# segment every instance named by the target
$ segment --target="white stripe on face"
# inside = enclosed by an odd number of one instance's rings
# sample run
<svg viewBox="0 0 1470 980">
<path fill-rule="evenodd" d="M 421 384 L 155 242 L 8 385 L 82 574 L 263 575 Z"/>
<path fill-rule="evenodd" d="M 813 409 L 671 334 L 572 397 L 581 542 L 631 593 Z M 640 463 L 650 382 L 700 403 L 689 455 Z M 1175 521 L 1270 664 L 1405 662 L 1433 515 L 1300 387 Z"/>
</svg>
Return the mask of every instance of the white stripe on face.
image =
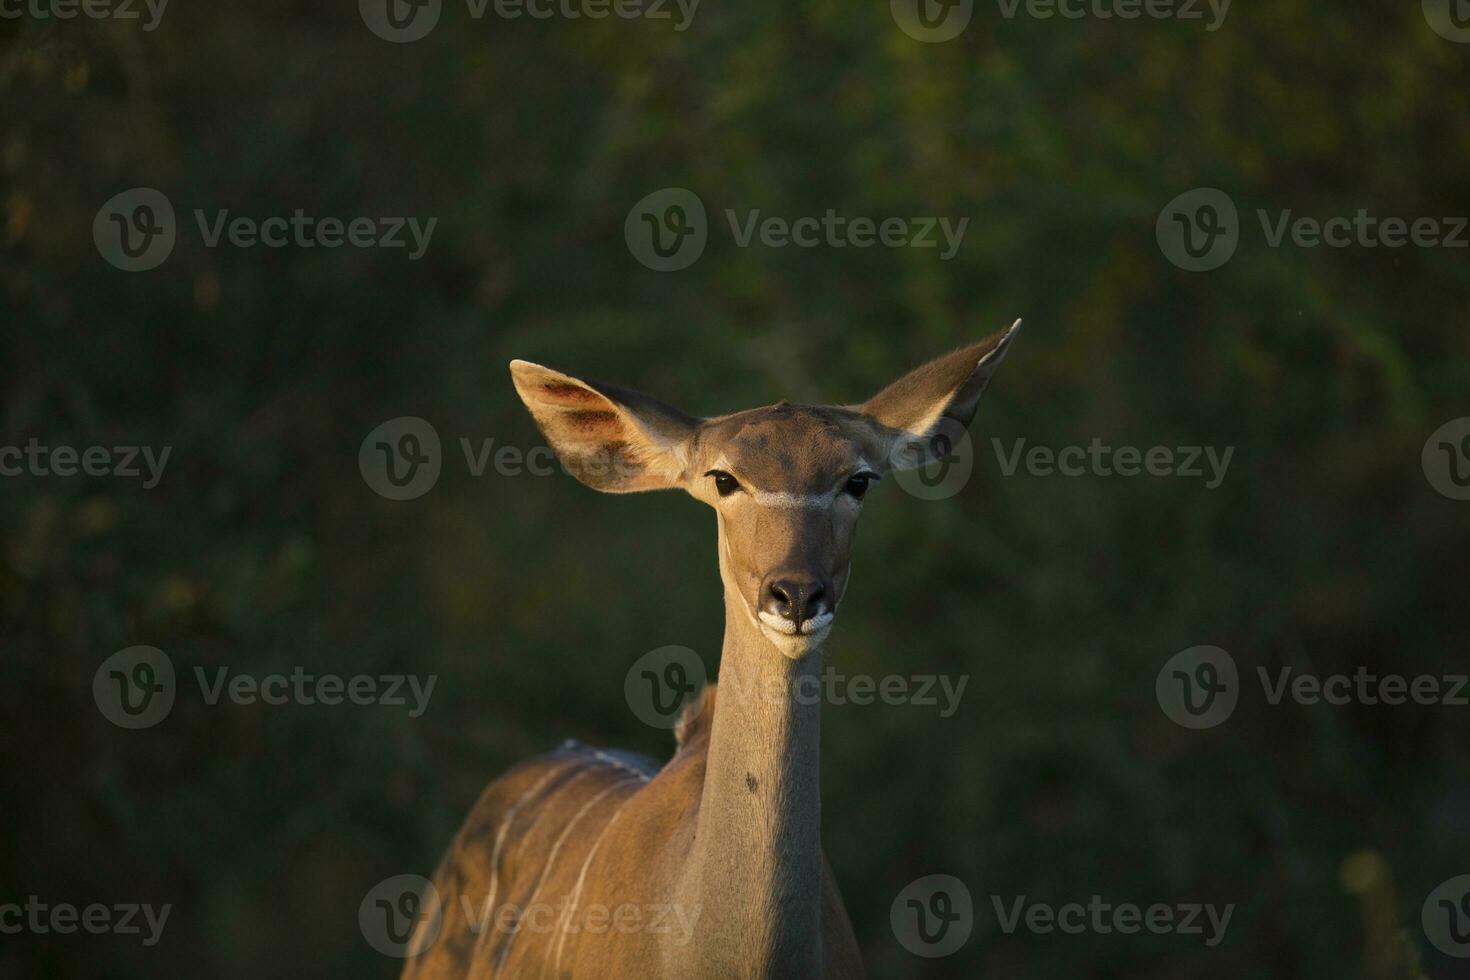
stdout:
<svg viewBox="0 0 1470 980">
<path fill-rule="evenodd" d="M 773 491 L 763 490 L 747 485 L 742 480 L 742 488 L 751 500 L 759 506 L 766 507 L 787 508 L 824 509 L 832 507 L 843 491 L 842 484 L 822 494 L 800 494 L 783 491 Z M 854 467 L 853 473 L 874 472 L 872 466 L 860 456 Z M 727 472 L 731 472 L 731 465 L 723 454 L 718 459 L 713 468 Z"/>
<path fill-rule="evenodd" d="M 747 488 L 748 495 L 759 506 L 768 507 L 791 508 L 825 509 L 832 506 L 836 497 L 836 493 L 820 494 L 793 494 L 785 492 L 764 491 Z"/>
</svg>

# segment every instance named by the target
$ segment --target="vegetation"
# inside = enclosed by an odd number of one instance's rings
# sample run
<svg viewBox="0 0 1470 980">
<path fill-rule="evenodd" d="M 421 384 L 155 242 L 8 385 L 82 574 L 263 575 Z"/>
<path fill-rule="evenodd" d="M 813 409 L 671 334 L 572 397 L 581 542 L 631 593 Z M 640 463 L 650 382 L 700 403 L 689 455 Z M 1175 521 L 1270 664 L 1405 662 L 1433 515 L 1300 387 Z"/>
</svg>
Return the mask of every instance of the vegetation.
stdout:
<svg viewBox="0 0 1470 980">
<path fill-rule="evenodd" d="M 1343 860 L 1366 848 L 1393 870 L 1396 914 L 1432 980 L 1464 975 L 1419 930 L 1423 896 L 1470 867 L 1470 708 L 1269 702 L 1256 674 L 1463 674 L 1470 505 L 1434 492 L 1419 462 L 1430 432 L 1469 411 L 1470 252 L 1450 248 L 1272 247 L 1256 216 L 1447 218 L 1470 209 L 1470 50 L 1429 30 L 1417 4 L 1284 0 L 1235 8 L 1218 30 L 1179 20 L 1040 19 L 981 2 L 958 39 L 925 45 L 897 30 L 886 3 L 703 3 L 684 32 L 668 21 L 473 18 L 455 2 L 423 41 L 392 45 L 366 30 L 353 4 L 173 4 L 153 32 L 116 20 L 0 19 L 0 445 L 173 447 L 163 479 L 0 476 L 0 898 L 174 904 L 157 946 L 114 935 L 6 936 L 0 955 L 5 977 L 396 976 L 357 927 L 362 895 L 390 874 L 429 873 L 479 789 L 511 762 L 571 738 L 665 756 L 673 741 L 627 709 L 624 672 L 654 647 L 688 645 L 716 672 L 721 617 L 711 518 L 697 503 L 670 495 L 600 496 L 565 478 L 471 473 L 459 441 L 530 450 L 541 442 L 510 386 L 505 363 L 518 356 L 634 386 L 705 415 L 773 401 L 854 401 L 916 363 L 1025 317 L 1026 325 L 975 421 L 973 479 L 952 499 L 923 502 L 888 481 L 872 492 L 829 662 L 845 674 L 969 677 L 960 708 L 842 704 L 823 709 L 824 840 L 875 978 L 1287 979 L 1368 976 L 1359 903 L 1338 881 Z M 234 674 L 436 675 L 430 709 L 206 703 L 191 678 L 224 667 Z M 1227 936 L 1004 933 L 991 902 L 1086 903 L 1095 893 L 1114 903 L 1235 904 Z M 428 249 L 208 246 L 192 211 L 214 215 L 438 218 Z M 739 246 L 725 211 L 776 217 L 969 218 L 960 249 Z M 1004 473 L 997 451 L 1026 446 L 1234 447 L 1226 479 Z M 99 714 L 90 684 L 103 659 L 136 643 L 164 649 L 182 678 L 174 711 L 155 728 L 125 732 Z M 1196 732 L 1170 722 L 1153 693 L 1164 661 L 1201 643 L 1226 648 L 1241 669 L 1241 703 L 1226 724 Z M 179 214 L 178 244 L 158 269 L 129 274 L 100 258 L 91 230 L 103 201 L 137 185 L 162 190 Z M 955 956 L 922 960 L 894 939 L 889 904 L 910 881 L 935 872 L 959 876 L 975 898 L 975 932 Z M 1166 260 L 1154 236 L 1160 208 L 1195 186 L 1224 189 L 1240 209 L 1240 247 L 1221 269 L 1188 273 Z M 444 442 L 444 470 L 432 492 L 400 503 L 373 493 L 357 468 L 365 434 L 398 415 L 428 419 Z M 638 263 L 623 238 L 633 203 L 666 186 L 692 189 L 709 211 L 709 246 L 690 268 L 661 274 Z"/>
</svg>

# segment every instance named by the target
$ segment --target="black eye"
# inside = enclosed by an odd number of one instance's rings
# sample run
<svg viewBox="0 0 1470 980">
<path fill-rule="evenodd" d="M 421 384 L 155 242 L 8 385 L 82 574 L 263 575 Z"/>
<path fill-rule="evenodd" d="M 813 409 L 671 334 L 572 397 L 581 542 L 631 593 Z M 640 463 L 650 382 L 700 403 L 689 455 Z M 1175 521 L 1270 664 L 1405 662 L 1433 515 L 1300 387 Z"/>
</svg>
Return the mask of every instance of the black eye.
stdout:
<svg viewBox="0 0 1470 980">
<path fill-rule="evenodd" d="M 845 486 L 846 492 L 857 499 L 862 499 L 869 488 L 870 484 L 876 477 L 870 473 L 860 473 L 850 477 Z"/>
<path fill-rule="evenodd" d="M 716 490 L 720 497 L 726 497 L 740 489 L 738 481 L 727 472 L 712 469 L 705 474 L 714 478 Z"/>
</svg>

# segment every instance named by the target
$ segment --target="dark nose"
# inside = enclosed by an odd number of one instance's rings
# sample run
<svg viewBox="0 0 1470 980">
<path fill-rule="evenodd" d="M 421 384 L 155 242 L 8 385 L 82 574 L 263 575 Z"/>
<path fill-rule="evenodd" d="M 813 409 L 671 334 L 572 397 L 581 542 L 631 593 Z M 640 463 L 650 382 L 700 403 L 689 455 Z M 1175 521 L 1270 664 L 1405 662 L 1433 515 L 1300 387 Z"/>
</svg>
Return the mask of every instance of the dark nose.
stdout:
<svg viewBox="0 0 1470 980">
<path fill-rule="evenodd" d="M 762 609 L 794 623 L 799 630 L 802 623 L 821 615 L 830 609 L 827 599 L 830 591 L 825 583 L 819 579 L 788 576 L 778 576 L 768 580 L 763 591 Z"/>
</svg>

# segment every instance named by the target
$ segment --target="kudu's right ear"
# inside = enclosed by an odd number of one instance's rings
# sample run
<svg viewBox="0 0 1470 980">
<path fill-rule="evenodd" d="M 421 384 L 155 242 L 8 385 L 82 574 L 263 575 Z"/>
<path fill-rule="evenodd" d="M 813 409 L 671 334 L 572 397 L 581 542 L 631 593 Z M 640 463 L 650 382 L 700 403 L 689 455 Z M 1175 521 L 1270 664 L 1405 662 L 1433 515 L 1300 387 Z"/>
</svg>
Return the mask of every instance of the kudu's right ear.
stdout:
<svg viewBox="0 0 1470 980">
<path fill-rule="evenodd" d="M 513 383 L 540 430 L 569 473 L 588 486 L 606 492 L 621 493 L 670 488 L 684 485 L 690 439 L 699 421 L 642 393 L 611 385 L 588 381 L 528 361 L 514 360 L 509 364 Z"/>
<path fill-rule="evenodd" d="M 955 442 L 957 433 L 971 424 L 980 398 L 1022 324 L 1018 318 L 1011 327 L 981 341 L 934 360 L 906 374 L 856 409 L 877 425 L 889 467 L 900 470 L 916 468 L 936 458 L 934 440 L 942 438 Z M 946 425 L 956 432 L 944 432 Z"/>
</svg>

